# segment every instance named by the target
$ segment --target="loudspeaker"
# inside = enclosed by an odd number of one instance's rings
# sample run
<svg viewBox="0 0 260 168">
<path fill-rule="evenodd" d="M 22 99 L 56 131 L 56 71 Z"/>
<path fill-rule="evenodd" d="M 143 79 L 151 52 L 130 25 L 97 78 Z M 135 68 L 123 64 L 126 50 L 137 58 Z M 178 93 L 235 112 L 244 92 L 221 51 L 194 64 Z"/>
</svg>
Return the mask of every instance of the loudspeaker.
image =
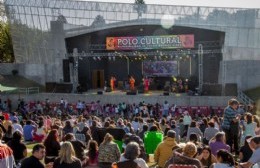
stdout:
<svg viewBox="0 0 260 168">
<path fill-rule="evenodd" d="M 56 82 L 46 82 L 45 85 L 45 91 L 49 93 L 52 93 L 54 90 L 56 86 Z"/>
<path fill-rule="evenodd" d="M 164 92 L 163 95 L 165 96 L 169 96 L 170 95 L 169 92 Z"/>
<path fill-rule="evenodd" d="M 70 71 L 69 60 L 67 59 L 63 59 L 63 81 L 66 82 L 70 82 Z"/>
<path fill-rule="evenodd" d="M 237 96 L 237 84 L 235 83 L 227 83 L 225 86 L 225 96 Z"/>
<path fill-rule="evenodd" d="M 129 91 L 125 93 L 127 94 L 125 95 L 137 95 L 137 91 Z"/>
<path fill-rule="evenodd" d="M 97 91 L 98 96 L 99 95 L 102 95 L 103 93 L 103 91 Z"/>
<path fill-rule="evenodd" d="M 203 84 L 202 91 L 203 89 L 202 93 L 203 95 L 212 96 L 221 96 L 222 89 L 222 85 L 220 84 Z"/>
<path fill-rule="evenodd" d="M 56 83 L 54 88 L 53 88 L 51 92 L 60 93 L 71 93 L 73 88 L 72 84 L 70 83 Z M 47 83 L 46 84 L 47 86 Z"/>
</svg>

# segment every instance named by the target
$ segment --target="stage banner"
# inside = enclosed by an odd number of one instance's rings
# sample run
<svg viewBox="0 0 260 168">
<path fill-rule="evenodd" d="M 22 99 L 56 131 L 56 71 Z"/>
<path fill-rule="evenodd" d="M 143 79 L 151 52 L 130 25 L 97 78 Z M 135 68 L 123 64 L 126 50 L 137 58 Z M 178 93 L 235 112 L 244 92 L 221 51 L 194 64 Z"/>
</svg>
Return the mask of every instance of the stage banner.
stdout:
<svg viewBox="0 0 260 168">
<path fill-rule="evenodd" d="M 190 34 L 186 35 L 172 35 L 152 36 L 146 36 L 126 37 L 107 37 L 106 40 L 106 49 L 109 50 L 133 50 L 154 49 L 164 49 L 185 48 L 194 48 L 194 35 Z"/>
<path fill-rule="evenodd" d="M 143 64 L 143 72 L 145 76 L 177 76 L 177 61 L 144 61 Z"/>
</svg>

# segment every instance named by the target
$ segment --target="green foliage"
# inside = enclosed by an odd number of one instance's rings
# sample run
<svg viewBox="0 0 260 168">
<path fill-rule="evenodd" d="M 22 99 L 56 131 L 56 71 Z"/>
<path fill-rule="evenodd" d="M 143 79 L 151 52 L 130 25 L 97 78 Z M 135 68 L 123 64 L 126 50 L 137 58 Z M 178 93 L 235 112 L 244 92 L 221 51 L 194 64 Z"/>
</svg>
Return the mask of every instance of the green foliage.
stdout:
<svg viewBox="0 0 260 168">
<path fill-rule="evenodd" d="M 3 21 L 1 21 L 0 24 L 0 62 L 12 63 L 15 60 L 13 48 L 11 35 L 10 30 L 10 25 L 7 23 Z"/>
</svg>

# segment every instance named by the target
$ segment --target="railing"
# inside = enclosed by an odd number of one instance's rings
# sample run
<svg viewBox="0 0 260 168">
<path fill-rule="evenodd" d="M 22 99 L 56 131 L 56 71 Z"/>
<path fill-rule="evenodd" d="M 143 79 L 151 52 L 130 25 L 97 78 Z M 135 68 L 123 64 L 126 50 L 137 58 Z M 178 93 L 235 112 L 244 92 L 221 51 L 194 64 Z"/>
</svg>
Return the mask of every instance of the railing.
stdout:
<svg viewBox="0 0 260 168">
<path fill-rule="evenodd" d="M 238 91 L 238 99 L 243 102 L 243 103 L 248 105 L 253 103 L 254 101 L 247 96 L 246 94 L 241 91 Z"/>
<path fill-rule="evenodd" d="M 39 87 L 31 87 L 27 88 L 18 88 L 18 93 L 21 94 L 27 94 L 25 95 L 34 94 L 38 94 L 39 92 Z"/>
</svg>

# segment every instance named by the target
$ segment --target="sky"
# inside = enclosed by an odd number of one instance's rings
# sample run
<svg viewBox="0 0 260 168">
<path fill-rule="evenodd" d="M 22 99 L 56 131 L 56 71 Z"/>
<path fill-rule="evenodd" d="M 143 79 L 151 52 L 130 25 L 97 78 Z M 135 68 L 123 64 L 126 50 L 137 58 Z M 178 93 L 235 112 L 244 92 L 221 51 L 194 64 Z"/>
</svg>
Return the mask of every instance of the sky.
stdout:
<svg viewBox="0 0 260 168">
<path fill-rule="evenodd" d="M 260 10 L 260 0 L 145 0 L 145 3 L 148 4 L 159 4 L 174 5 L 178 5 L 197 6 L 201 6 L 220 7 L 226 7 L 245 8 L 259 8 Z M 134 3 L 134 0 L 84 0 L 87 1 L 92 1 L 111 2 L 130 3 Z"/>
</svg>

